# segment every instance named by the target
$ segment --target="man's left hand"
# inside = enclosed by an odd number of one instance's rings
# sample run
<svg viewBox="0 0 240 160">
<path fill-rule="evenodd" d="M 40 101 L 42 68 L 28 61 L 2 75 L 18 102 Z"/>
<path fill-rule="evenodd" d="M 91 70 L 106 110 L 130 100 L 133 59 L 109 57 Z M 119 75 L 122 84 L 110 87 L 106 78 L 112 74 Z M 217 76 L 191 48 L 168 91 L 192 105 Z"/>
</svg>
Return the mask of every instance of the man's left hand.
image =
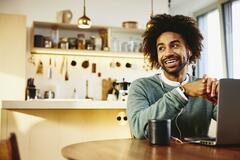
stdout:
<svg viewBox="0 0 240 160">
<path fill-rule="evenodd" d="M 206 94 L 202 97 L 210 101 L 215 104 L 217 104 L 218 95 L 219 87 L 219 81 L 215 78 L 210 78 L 205 75 L 204 74 L 203 81 L 205 84 Z"/>
</svg>

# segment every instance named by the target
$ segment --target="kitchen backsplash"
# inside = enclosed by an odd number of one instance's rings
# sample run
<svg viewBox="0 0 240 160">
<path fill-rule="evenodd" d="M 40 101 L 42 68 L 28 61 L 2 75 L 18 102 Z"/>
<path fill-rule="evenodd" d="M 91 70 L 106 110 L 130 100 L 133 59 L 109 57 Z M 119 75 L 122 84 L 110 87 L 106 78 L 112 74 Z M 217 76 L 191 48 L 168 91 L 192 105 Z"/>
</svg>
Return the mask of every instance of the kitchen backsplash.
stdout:
<svg viewBox="0 0 240 160">
<path fill-rule="evenodd" d="M 102 80 L 106 80 L 110 78 L 112 80 L 116 80 L 119 82 L 123 81 L 123 79 L 128 82 L 131 82 L 137 78 L 149 76 L 154 74 L 157 70 L 146 70 L 146 66 L 143 59 L 123 58 L 88 57 L 82 56 L 67 56 L 45 55 L 32 55 L 32 57 L 28 59 L 27 67 L 26 78 L 34 78 L 34 82 L 37 89 L 40 89 L 40 94 L 43 98 L 44 92 L 50 90 L 55 92 L 55 98 L 59 99 L 86 98 L 86 83 L 88 80 L 88 97 L 98 100 L 102 99 Z"/>
</svg>

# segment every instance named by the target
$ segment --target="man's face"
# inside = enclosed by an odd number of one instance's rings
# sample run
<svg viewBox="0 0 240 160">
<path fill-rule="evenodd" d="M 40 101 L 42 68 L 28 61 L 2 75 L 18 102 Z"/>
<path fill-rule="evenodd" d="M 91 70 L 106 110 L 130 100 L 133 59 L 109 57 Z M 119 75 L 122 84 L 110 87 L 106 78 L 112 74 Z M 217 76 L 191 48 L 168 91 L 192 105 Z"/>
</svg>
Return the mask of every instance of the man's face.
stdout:
<svg viewBox="0 0 240 160">
<path fill-rule="evenodd" d="M 180 72 L 188 62 L 189 58 L 190 58 L 191 54 L 187 48 L 185 43 L 183 39 L 180 34 L 172 32 L 164 32 L 157 38 L 157 42 L 156 44 L 157 46 L 158 60 L 160 64 L 164 71 L 165 71 L 169 74 L 174 75 L 178 75 Z"/>
</svg>

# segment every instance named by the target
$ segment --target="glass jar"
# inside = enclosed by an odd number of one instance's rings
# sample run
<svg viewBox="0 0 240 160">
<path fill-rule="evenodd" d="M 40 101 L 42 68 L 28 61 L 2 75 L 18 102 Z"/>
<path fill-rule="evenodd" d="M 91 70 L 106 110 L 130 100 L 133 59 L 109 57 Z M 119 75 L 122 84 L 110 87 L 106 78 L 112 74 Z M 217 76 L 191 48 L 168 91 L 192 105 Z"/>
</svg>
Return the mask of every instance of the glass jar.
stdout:
<svg viewBox="0 0 240 160">
<path fill-rule="evenodd" d="M 69 47 L 68 38 L 64 37 L 63 36 L 60 40 L 59 44 L 59 48 L 64 49 L 68 49 Z"/>
<path fill-rule="evenodd" d="M 85 40 L 85 35 L 83 34 L 79 34 L 77 35 L 78 39 L 78 46 L 77 44 L 78 47 L 76 48 L 81 49 L 86 49 L 85 44 L 86 43 Z"/>
<path fill-rule="evenodd" d="M 77 40 L 79 39 L 72 37 L 70 38 L 68 38 L 69 45 L 69 49 L 77 49 Z"/>
<path fill-rule="evenodd" d="M 52 41 L 50 37 L 45 37 L 44 40 L 45 38 L 44 43 L 44 47 L 47 48 L 52 48 Z"/>
<path fill-rule="evenodd" d="M 87 39 L 86 42 L 86 49 L 89 50 L 94 50 L 94 46 L 91 39 Z"/>
<path fill-rule="evenodd" d="M 95 36 L 91 36 L 90 39 L 92 45 L 92 49 L 95 50 L 96 48 L 96 37 Z"/>
</svg>

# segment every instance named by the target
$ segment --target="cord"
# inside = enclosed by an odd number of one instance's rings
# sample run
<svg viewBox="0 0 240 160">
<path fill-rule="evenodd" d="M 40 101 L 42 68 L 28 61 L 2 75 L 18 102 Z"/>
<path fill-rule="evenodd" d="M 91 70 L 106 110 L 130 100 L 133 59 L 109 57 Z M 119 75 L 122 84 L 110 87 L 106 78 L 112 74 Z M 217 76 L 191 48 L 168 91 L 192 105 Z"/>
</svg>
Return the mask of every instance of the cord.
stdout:
<svg viewBox="0 0 240 160">
<path fill-rule="evenodd" d="M 182 113 L 184 108 L 183 107 L 177 115 L 175 119 L 175 124 L 179 133 L 179 139 L 181 139 L 182 138 L 182 134 L 177 122 L 178 118 L 181 114 Z M 161 82 L 163 81 L 161 77 L 160 77 L 161 81 L 160 79 L 160 84 L 165 94 L 166 93 L 168 92 L 165 90 L 165 87 L 163 83 Z M 160 76 L 162 74 L 162 72 L 160 72 Z M 190 77 L 188 74 L 187 72 L 187 76 Z"/>
<path fill-rule="evenodd" d="M 181 114 L 183 111 L 183 107 L 178 114 L 175 119 L 175 124 L 179 133 L 179 139 L 182 139 L 182 134 L 177 122 L 178 118 Z"/>
</svg>

